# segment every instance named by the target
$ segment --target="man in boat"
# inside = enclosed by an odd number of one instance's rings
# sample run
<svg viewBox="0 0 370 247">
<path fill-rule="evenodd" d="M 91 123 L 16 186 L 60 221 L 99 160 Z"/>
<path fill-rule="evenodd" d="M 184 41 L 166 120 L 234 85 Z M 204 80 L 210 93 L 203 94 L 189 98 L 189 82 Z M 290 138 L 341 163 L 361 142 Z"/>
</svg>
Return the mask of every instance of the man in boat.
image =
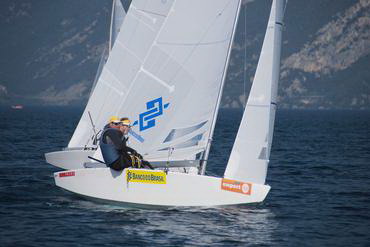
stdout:
<svg viewBox="0 0 370 247">
<path fill-rule="evenodd" d="M 143 157 L 135 150 L 127 146 L 128 137 L 126 137 L 131 127 L 131 121 L 127 118 L 120 118 L 113 116 L 110 120 L 108 126 L 105 127 L 100 139 L 100 146 L 103 157 L 105 162 L 107 166 L 115 170 L 119 171 L 125 168 L 130 167 L 141 168 L 146 167 L 153 168 L 148 161 L 143 160 Z"/>
</svg>

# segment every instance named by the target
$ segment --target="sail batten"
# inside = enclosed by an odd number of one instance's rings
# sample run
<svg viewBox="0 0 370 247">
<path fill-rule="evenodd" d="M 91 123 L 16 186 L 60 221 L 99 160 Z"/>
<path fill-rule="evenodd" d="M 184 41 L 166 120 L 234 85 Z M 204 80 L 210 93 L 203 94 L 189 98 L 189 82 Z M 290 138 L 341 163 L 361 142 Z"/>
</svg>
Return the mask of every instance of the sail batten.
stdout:
<svg viewBox="0 0 370 247">
<path fill-rule="evenodd" d="M 243 116 L 225 172 L 224 177 L 243 181 L 247 181 L 264 184 L 266 178 L 272 140 L 275 115 L 276 109 L 277 87 L 279 75 L 282 27 L 284 0 L 274 0 L 271 8 L 270 15 L 264 40 L 255 76 Z"/>
</svg>

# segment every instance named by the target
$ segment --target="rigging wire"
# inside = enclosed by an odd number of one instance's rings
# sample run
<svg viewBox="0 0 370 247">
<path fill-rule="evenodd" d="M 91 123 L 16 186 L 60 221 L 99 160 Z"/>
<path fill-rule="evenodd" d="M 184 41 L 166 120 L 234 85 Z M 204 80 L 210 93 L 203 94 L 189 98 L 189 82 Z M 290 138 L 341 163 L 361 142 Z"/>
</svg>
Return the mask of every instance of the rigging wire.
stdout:
<svg viewBox="0 0 370 247">
<path fill-rule="evenodd" d="M 288 4 L 288 0 L 286 0 L 285 3 L 285 4 L 283 12 L 283 18 L 285 15 L 286 9 Z"/>
</svg>

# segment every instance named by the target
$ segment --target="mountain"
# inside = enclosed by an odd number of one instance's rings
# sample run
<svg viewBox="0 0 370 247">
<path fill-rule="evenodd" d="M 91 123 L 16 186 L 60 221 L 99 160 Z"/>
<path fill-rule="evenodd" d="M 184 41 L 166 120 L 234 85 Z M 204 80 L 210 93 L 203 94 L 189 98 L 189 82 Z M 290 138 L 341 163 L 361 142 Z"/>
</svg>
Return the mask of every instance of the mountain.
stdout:
<svg viewBox="0 0 370 247">
<path fill-rule="evenodd" d="M 16 0 L 2 0 L 0 4 L 0 26 L 1 30 L 0 57 L 0 104 L 78 105 L 83 106 L 86 102 L 93 83 L 102 52 L 107 45 L 110 16 L 111 0 Z M 339 0 L 335 1 L 329 0 L 313 1 L 294 0 L 288 2 L 285 19 L 278 104 L 282 108 L 345 109 L 368 109 L 370 105 L 370 72 L 368 68 L 370 63 L 370 0 Z M 242 6 L 223 95 L 222 106 L 228 108 L 243 107 L 252 82 L 267 23 L 271 1 L 244 0 Z M 123 0 L 126 10 L 130 2 Z"/>
</svg>

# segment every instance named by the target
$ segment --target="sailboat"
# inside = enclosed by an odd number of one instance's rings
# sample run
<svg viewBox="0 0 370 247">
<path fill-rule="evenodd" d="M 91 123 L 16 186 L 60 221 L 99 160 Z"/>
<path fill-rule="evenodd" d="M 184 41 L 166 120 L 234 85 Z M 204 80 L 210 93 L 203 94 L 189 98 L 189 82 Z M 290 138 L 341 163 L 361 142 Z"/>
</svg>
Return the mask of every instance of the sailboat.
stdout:
<svg viewBox="0 0 370 247">
<path fill-rule="evenodd" d="M 128 117 L 133 120 L 136 131 L 130 138 L 130 145 L 142 153 L 147 160 L 160 162 L 155 170 L 127 168 L 120 172 L 107 168 L 95 168 L 75 169 L 53 173 L 56 185 L 71 192 L 93 199 L 127 206 L 142 207 L 207 206 L 235 205 L 263 201 L 271 188 L 266 183 L 266 178 L 273 133 L 279 73 L 283 14 L 286 0 L 273 0 L 266 32 L 255 76 L 239 129 L 225 171 L 224 177 L 213 177 L 205 174 L 210 147 L 218 112 L 232 45 L 242 0 L 165 0 L 133 0 L 124 21 L 116 42 L 99 79 L 102 83 L 98 83 L 95 90 L 103 90 L 108 100 L 101 102 L 89 102 L 87 108 L 100 108 L 99 115 L 95 120 L 99 125 L 112 114 Z M 89 128 L 85 127 L 86 132 L 79 135 L 80 138 L 89 136 Z"/>
<path fill-rule="evenodd" d="M 74 133 L 67 147 L 60 151 L 51 152 L 45 154 L 46 161 L 50 164 L 65 169 L 70 169 L 83 168 L 83 164 L 91 160 L 87 157 L 93 155 L 97 149 L 97 140 L 99 132 L 99 129 L 102 129 L 104 125 L 99 128 L 96 125 L 93 120 L 97 115 L 97 109 L 86 108 L 83 114 L 79 124 Z M 121 0 L 113 0 L 112 5 L 108 48 L 103 51 L 95 78 L 90 95 L 89 101 L 95 101 L 99 98 L 105 97 L 103 96 L 100 91 L 95 90 L 103 68 L 115 42 L 126 14 L 121 2 Z M 89 134 L 80 134 L 86 131 L 85 128 L 89 130 Z"/>
</svg>

